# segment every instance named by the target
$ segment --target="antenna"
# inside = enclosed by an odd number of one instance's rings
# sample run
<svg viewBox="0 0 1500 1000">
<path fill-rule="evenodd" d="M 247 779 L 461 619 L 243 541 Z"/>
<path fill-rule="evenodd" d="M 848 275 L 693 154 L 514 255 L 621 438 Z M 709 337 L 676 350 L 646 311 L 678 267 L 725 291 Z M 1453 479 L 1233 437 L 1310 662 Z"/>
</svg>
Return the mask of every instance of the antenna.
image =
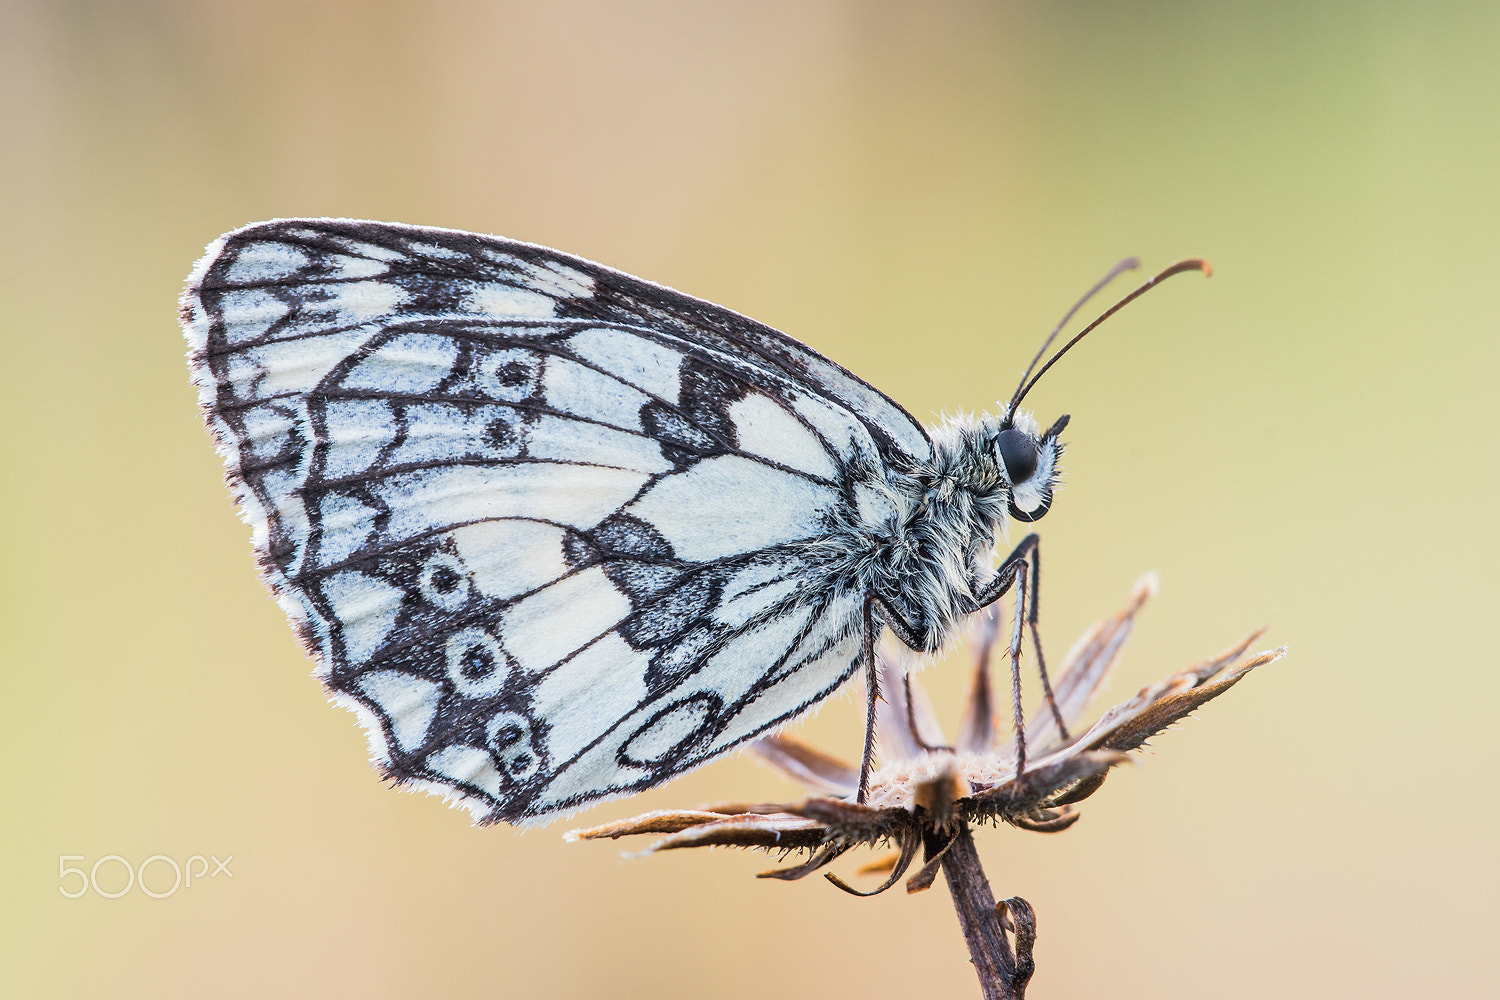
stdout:
<svg viewBox="0 0 1500 1000">
<path fill-rule="evenodd" d="M 1009 412 L 1014 413 L 1015 403 L 1023 393 L 1023 388 L 1032 372 L 1051 344 L 1075 314 L 1093 297 L 1124 271 L 1137 269 L 1140 263 L 1138 258 L 1130 257 L 1122 260 L 1116 264 L 1081 297 L 1067 312 L 1047 336 L 1020 379 L 1016 392 L 1013 396 Z"/>
<path fill-rule="evenodd" d="M 1205 258 L 1189 258 L 1172 263 L 1118 301 L 1072 338 L 1049 358 L 1032 377 L 1031 371 L 1037 363 L 1034 359 L 1009 405 L 1006 421 L 1011 420 L 1016 408 L 1037 382 L 1064 354 L 1112 315 L 1165 279 L 1187 271 L 1200 271 L 1206 276 L 1212 276 L 1212 266 Z M 1091 297 L 1120 272 L 1135 264 L 1134 259 L 1128 259 L 1115 267 L 1081 299 L 1065 317 L 1059 328 Z M 1057 335 L 1057 329 L 1044 341 L 1043 352 Z"/>
</svg>

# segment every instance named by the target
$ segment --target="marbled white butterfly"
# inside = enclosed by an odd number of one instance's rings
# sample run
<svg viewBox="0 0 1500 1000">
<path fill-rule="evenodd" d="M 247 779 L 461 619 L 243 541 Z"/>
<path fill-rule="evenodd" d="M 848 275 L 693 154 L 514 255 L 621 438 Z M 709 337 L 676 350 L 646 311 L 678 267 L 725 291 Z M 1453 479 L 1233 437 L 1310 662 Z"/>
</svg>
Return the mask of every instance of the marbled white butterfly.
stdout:
<svg viewBox="0 0 1500 1000">
<path fill-rule="evenodd" d="M 726 309 L 551 249 L 472 233 L 361 221 L 297 219 L 257 223 L 214 241 L 191 275 L 180 306 L 193 380 L 267 580 L 335 699 L 356 712 L 388 777 L 454 798 L 482 822 L 534 820 L 642 789 L 707 762 L 809 709 L 872 659 L 881 624 L 913 650 L 937 651 L 962 619 L 996 599 L 1035 565 L 1035 535 L 991 571 L 994 538 L 1010 517 L 1030 522 L 1046 513 L 1058 481 L 1063 418 L 1045 430 L 1017 407 L 1032 377 L 998 416 L 960 417 L 927 431 L 896 402 L 792 338 Z"/>
</svg>

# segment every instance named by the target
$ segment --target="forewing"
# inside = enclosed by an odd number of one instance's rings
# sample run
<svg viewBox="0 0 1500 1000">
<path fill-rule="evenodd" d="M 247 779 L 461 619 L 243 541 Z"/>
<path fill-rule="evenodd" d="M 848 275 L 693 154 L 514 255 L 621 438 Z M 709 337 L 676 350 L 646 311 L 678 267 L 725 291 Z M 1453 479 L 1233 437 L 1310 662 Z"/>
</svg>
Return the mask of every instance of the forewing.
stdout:
<svg viewBox="0 0 1500 1000">
<path fill-rule="evenodd" d="M 720 754 L 825 696 L 849 674 L 857 654 L 857 597 L 841 591 L 815 544 L 852 503 L 857 479 L 910 456 L 902 411 L 890 426 L 853 408 L 870 389 L 796 342 L 724 310 L 542 248 L 459 233 L 366 223 L 291 220 L 252 226 L 218 240 L 193 275 L 182 305 L 194 376 L 268 579 L 338 698 L 360 712 L 377 758 L 391 776 L 455 796 L 483 819 L 526 820 L 651 785 Z"/>
</svg>

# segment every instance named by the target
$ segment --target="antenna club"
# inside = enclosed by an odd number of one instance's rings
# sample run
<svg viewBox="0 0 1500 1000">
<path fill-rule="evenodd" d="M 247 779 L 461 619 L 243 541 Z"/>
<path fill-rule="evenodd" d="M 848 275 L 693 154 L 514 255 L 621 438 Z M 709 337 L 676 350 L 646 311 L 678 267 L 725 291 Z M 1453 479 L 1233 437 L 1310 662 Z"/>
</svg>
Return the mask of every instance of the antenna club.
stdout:
<svg viewBox="0 0 1500 1000">
<path fill-rule="evenodd" d="M 1213 273 L 1213 268 L 1210 262 L 1204 258 L 1188 258 L 1173 262 L 1146 281 L 1142 287 L 1137 290 L 1137 294 L 1174 275 L 1194 270 L 1202 272 L 1205 277 L 1211 277 Z"/>
</svg>

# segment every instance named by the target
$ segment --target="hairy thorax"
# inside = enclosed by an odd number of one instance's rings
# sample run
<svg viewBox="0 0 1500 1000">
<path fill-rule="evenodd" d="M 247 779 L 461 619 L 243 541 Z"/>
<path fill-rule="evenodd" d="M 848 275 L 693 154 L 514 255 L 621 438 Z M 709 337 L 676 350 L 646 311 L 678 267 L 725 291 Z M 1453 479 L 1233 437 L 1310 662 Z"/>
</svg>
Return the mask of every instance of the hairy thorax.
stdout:
<svg viewBox="0 0 1500 1000">
<path fill-rule="evenodd" d="M 945 643 L 964 616 L 975 610 L 974 594 L 988 580 L 996 534 L 1005 528 L 1008 491 L 1002 474 L 985 444 L 993 432 L 994 418 L 955 418 L 934 431 L 934 459 L 909 469 L 889 471 L 883 481 L 871 478 L 855 485 L 854 523 L 842 525 L 827 540 L 837 552 L 838 575 L 884 603 L 909 625 L 923 652 L 935 652 Z"/>
</svg>

